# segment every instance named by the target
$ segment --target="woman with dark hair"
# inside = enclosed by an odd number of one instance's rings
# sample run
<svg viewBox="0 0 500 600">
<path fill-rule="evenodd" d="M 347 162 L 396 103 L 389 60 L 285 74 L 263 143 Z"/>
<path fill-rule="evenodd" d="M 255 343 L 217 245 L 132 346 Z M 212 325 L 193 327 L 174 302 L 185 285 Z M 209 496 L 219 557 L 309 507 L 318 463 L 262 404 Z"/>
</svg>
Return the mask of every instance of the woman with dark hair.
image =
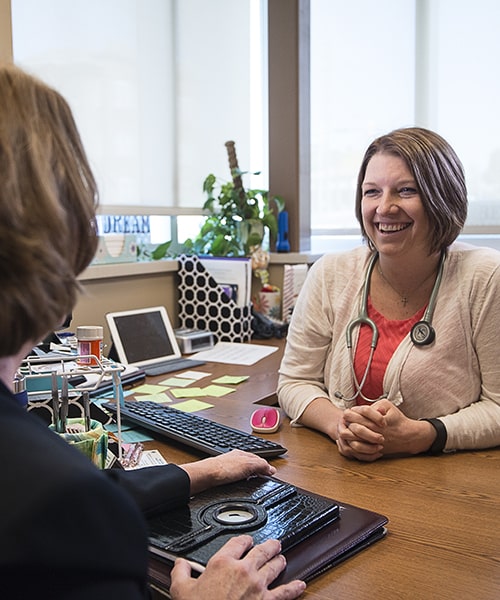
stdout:
<svg viewBox="0 0 500 600">
<path fill-rule="evenodd" d="M 271 476 L 277 471 L 259 456 L 237 451 L 180 466 L 168 465 L 131 471 L 117 470 L 102 471 L 18 403 L 12 387 L 18 367 L 33 347 L 50 332 L 58 329 L 72 311 L 79 289 L 77 277 L 93 258 L 97 244 L 95 220 L 97 201 L 96 185 L 68 104 L 56 91 L 12 65 L 0 66 L 0 451 L 4 464 L 0 502 L 0 591 L 4 598 L 101 599 L 139 600 L 149 597 L 147 574 L 148 562 L 148 532 L 144 516 L 189 503 L 190 495 L 210 487 L 258 474 Z M 254 546 L 251 536 L 234 537 L 212 558 L 203 574 L 194 579 L 188 562 L 179 558 L 171 572 L 172 596 L 175 600 L 220 599 L 291 600 L 300 596 L 306 585 L 298 580 L 269 591 L 268 587 L 286 566 L 277 539 Z"/>
<path fill-rule="evenodd" d="M 346 253 L 326 255 L 313 264 L 293 314 L 280 373 L 278 401 L 292 419 L 292 425 L 304 425 L 321 431 L 335 441 L 342 455 L 369 462 L 390 455 L 406 455 L 491 447 L 500 445 L 500 370 L 498 366 L 497 327 L 500 317 L 500 252 L 456 242 L 467 216 L 467 190 L 462 166 L 452 147 L 439 135 L 426 129 L 414 127 L 399 129 L 376 139 L 367 149 L 360 168 L 356 192 L 356 213 L 366 245 Z"/>
</svg>

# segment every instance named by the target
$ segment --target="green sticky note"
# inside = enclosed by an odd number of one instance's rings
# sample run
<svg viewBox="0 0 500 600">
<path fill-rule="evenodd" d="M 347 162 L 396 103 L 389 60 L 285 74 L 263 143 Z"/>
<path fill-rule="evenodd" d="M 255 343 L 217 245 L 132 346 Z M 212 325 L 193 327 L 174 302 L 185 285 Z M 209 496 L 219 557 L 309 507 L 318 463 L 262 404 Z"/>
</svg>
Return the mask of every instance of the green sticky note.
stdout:
<svg viewBox="0 0 500 600">
<path fill-rule="evenodd" d="M 116 423 L 109 423 L 104 426 L 106 430 L 112 433 L 116 433 L 118 430 L 118 424 Z M 130 430 L 132 426 L 122 423 L 121 428 L 122 431 Z"/>
<path fill-rule="evenodd" d="M 213 405 L 199 400 L 187 400 L 174 405 L 175 408 L 185 412 L 194 412 L 202 410 L 213 407 Z"/>
<path fill-rule="evenodd" d="M 133 389 L 135 395 L 136 394 L 158 394 L 164 392 L 165 389 L 164 386 L 151 384 L 144 384 Z"/>
<path fill-rule="evenodd" d="M 250 376 L 237 376 L 225 375 L 213 380 L 213 383 L 233 385 L 236 385 L 242 382 L 247 380 Z"/>
<path fill-rule="evenodd" d="M 164 393 L 160 394 L 155 394 L 149 395 L 139 398 L 138 397 L 138 401 L 142 400 L 145 401 L 149 401 L 157 403 L 164 403 L 171 402 L 171 399 Z"/>
<path fill-rule="evenodd" d="M 169 392 L 171 394 L 176 398 L 188 398 L 204 396 L 206 395 L 205 390 L 198 387 L 189 388 L 183 389 L 179 388 L 175 389 L 170 389 Z"/>
<path fill-rule="evenodd" d="M 203 389 L 204 395 L 209 396 L 216 397 L 220 397 L 228 394 L 235 391 L 236 389 L 218 385 L 210 385 Z"/>
<path fill-rule="evenodd" d="M 149 433 L 144 430 L 131 429 L 123 431 L 121 437 L 122 443 L 134 443 L 141 442 L 150 441 L 154 439 Z"/>
</svg>

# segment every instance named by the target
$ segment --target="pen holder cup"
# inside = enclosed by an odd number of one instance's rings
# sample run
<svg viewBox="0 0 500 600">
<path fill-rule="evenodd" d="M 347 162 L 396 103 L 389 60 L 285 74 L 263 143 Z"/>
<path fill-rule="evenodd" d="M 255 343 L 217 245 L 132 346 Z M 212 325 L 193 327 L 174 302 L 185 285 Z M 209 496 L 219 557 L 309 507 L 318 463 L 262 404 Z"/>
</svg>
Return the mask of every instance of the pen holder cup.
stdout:
<svg viewBox="0 0 500 600">
<path fill-rule="evenodd" d="M 67 427 L 70 431 L 73 426 L 75 433 L 60 433 L 59 435 L 69 443 L 86 455 L 97 467 L 101 469 L 105 468 L 108 443 L 108 433 L 104 429 L 101 423 L 96 420 L 90 420 L 90 431 L 76 431 L 80 428 L 84 429 L 84 420 L 80 418 L 68 419 Z M 55 428 L 50 426 L 52 430 Z"/>
</svg>

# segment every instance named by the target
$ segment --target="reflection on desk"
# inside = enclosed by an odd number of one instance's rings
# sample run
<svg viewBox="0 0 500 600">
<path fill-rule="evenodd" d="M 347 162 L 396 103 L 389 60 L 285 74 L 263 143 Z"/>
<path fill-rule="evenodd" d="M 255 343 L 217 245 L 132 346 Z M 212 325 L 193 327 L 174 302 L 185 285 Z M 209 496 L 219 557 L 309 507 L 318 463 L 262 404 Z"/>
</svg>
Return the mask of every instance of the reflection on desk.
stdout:
<svg viewBox="0 0 500 600">
<path fill-rule="evenodd" d="M 268 436 L 289 449 L 284 458 L 272 459 L 280 479 L 307 490 L 384 514 L 389 518 L 389 531 L 386 539 L 312 581 L 303 597 L 313 600 L 402 600 L 436 599 L 447 600 L 468 597 L 478 600 L 493 600 L 500 597 L 500 523 L 498 517 L 500 490 L 498 475 L 500 467 L 500 449 L 431 456 L 385 459 L 370 464 L 349 460 L 339 455 L 334 443 L 321 433 L 304 428 L 292 428 L 286 417 L 280 430 Z M 281 357 L 280 351 L 252 366 L 223 368 L 219 365 L 205 365 L 203 369 L 217 374 L 249 374 L 251 379 L 241 384 L 233 395 L 211 400 L 213 408 L 203 411 L 203 415 L 250 433 L 250 417 L 257 403 L 276 404 L 277 371 Z M 156 441 L 145 445 L 159 449 L 167 461 L 180 463 L 199 458 L 193 452 Z M 273 345 L 283 344 L 283 340 L 272 340 Z"/>
</svg>

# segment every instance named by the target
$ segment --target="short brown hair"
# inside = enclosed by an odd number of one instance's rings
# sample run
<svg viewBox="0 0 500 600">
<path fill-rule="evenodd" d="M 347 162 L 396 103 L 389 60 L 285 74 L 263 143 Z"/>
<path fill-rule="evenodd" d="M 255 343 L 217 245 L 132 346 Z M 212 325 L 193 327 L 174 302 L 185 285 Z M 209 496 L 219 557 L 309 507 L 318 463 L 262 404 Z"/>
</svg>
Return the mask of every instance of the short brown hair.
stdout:
<svg viewBox="0 0 500 600">
<path fill-rule="evenodd" d="M 95 212 L 98 200 L 97 187 L 69 106 L 59 93 L 20 69 L 10 64 L 0 66 L 0 340 L 0 356 L 14 355 L 30 340 L 37 341 L 59 326 L 72 311 L 79 288 L 77 277 L 93 258 L 97 243 Z"/>
<path fill-rule="evenodd" d="M 361 226 L 363 236 L 373 250 L 373 245 L 367 235 L 362 222 L 362 186 L 368 163 L 375 154 L 386 153 L 402 158 L 407 164 L 415 179 L 426 214 L 433 227 L 430 248 L 431 253 L 447 248 L 458 236 L 466 220 L 468 203 L 467 192 L 463 167 L 454 150 L 446 140 L 434 132 L 424 128 L 412 127 L 395 130 L 374 140 L 366 151 L 358 174 L 355 209 L 357 218 Z"/>
</svg>

